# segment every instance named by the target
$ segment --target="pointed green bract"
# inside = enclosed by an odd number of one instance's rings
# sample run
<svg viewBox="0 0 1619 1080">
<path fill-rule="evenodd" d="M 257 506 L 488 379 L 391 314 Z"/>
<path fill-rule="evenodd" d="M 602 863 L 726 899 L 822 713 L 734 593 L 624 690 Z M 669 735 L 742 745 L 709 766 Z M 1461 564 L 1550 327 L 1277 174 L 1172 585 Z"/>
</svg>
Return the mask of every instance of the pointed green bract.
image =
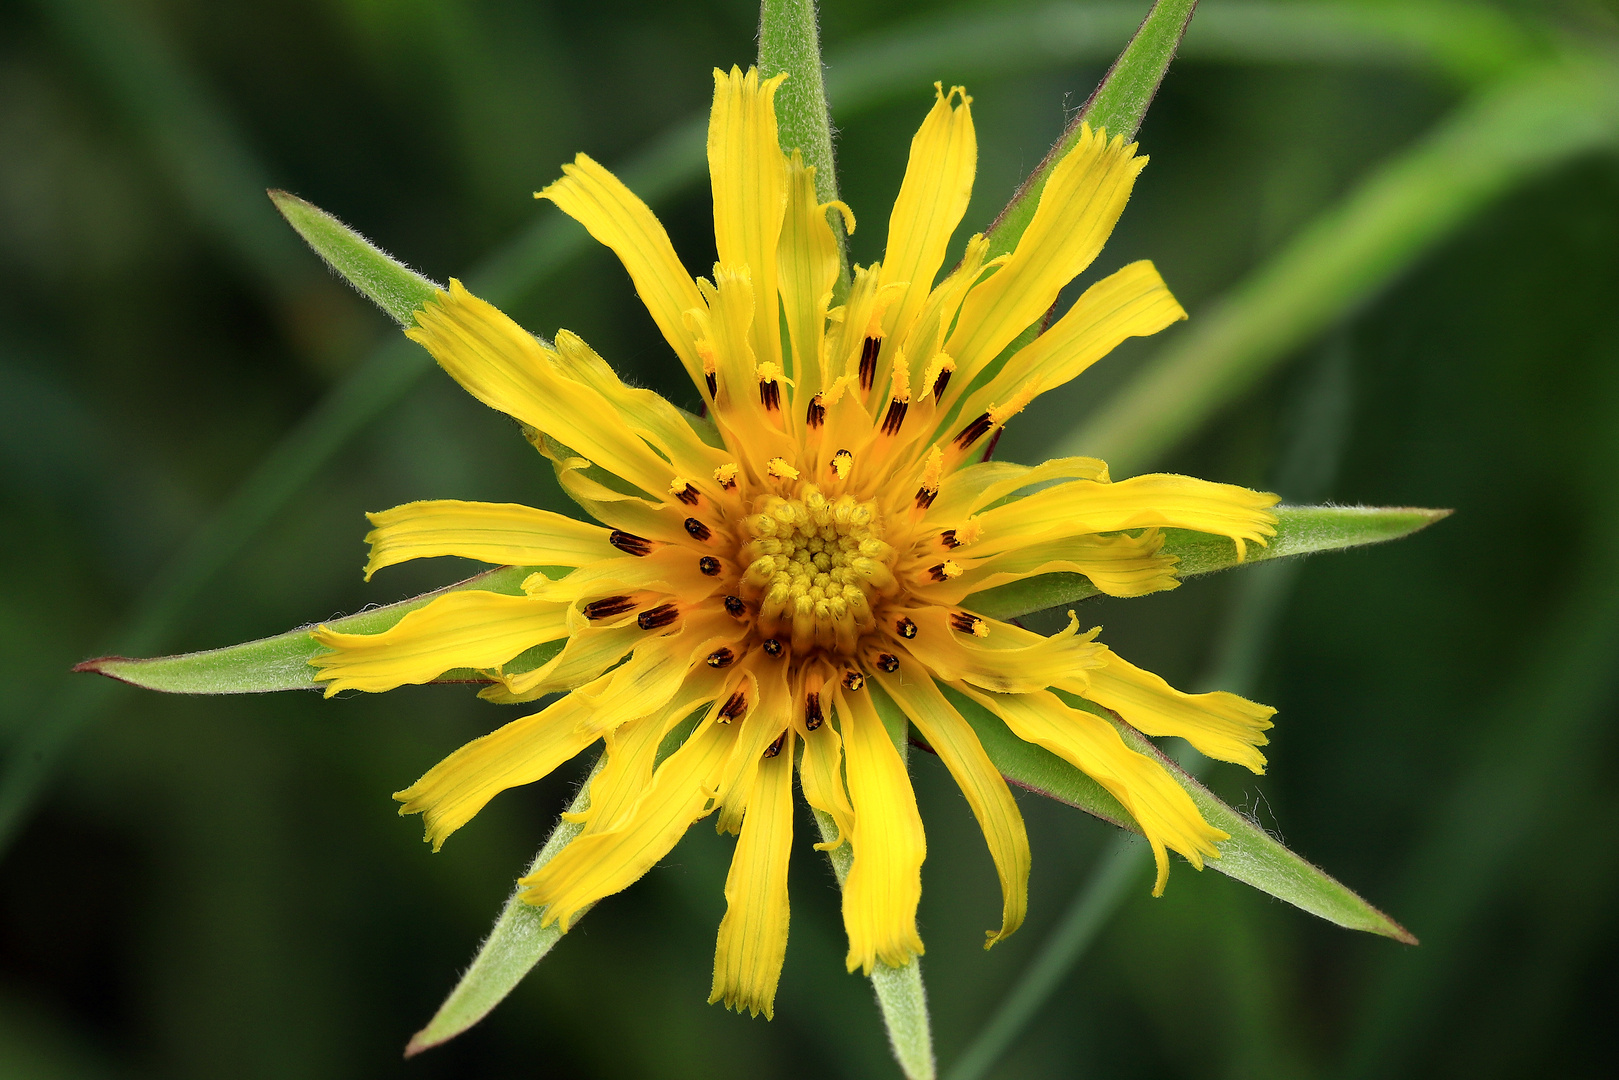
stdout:
<svg viewBox="0 0 1619 1080">
<path fill-rule="evenodd" d="M 564 935 L 560 921 L 543 926 L 544 909 L 523 902 L 515 889 L 474 959 L 428 1024 L 411 1038 L 404 1054 L 407 1058 L 447 1041 L 474 1025 L 500 1003 Z M 605 760 L 600 756 L 585 783 L 528 868 L 524 876 L 535 874 L 583 830 L 583 824 L 568 819 L 589 809 L 590 782 Z"/>
<path fill-rule="evenodd" d="M 1158 0 L 1091 97 L 1043 161 L 1024 182 L 988 230 L 990 244 L 989 258 L 1012 251 L 1032 220 L 1048 176 L 1079 139 L 1082 124 L 1107 129 L 1109 135 L 1123 135 L 1127 141 L 1134 136 L 1176 52 L 1198 0 Z"/>
<path fill-rule="evenodd" d="M 235 694 L 321 688 L 310 660 L 324 651 L 305 627 L 267 638 L 214 650 L 150 659 L 107 657 L 89 660 L 75 666 L 74 671 L 98 673 L 145 689 L 184 694 Z M 502 567 L 435 591 L 396 603 L 324 622 L 325 626 L 351 633 L 382 633 L 408 614 L 446 593 L 472 589 L 520 595 L 522 581 L 537 569 L 529 567 Z"/>
<path fill-rule="evenodd" d="M 391 257 L 332 215 L 285 191 L 273 190 L 268 193 L 276 207 L 299 234 L 338 274 L 403 326 L 412 326 L 414 312 L 435 296 L 439 286 Z"/>
<path fill-rule="evenodd" d="M 1129 746 L 1161 763 L 1188 793 L 1205 821 L 1231 835 L 1219 844 L 1220 858 L 1207 860 L 1205 865 L 1337 925 L 1415 944 L 1409 932 L 1343 885 L 1291 851 L 1219 799 L 1157 749 L 1152 741 L 1105 710 L 1093 709 L 1113 723 Z M 1083 810 L 1120 827 L 1140 831 L 1122 805 L 1090 777 L 1050 752 L 1019 740 L 999 718 L 966 697 L 951 692 L 951 700 L 973 726 L 987 754 L 1009 781 Z"/>
<path fill-rule="evenodd" d="M 1164 552 L 1178 557 L 1177 575 L 1188 577 L 1280 558 L 1379 543 L 1409 535 L 1449 515 L 1450 510 L 1321 506 L 1283 507 L 1273 508 L 1277 518 L 1276 534 L 1265 548 L 1249 544 L 1245 559 L 1239 563 L 1234 545 L 1228 538 L 1178 529 L 1165 529 Z M 963 603 L 973 611 L 998 618 L 1011 618 L 1100 595 L 1100 591 L 1080 574 L 1063 571 L 1000 586 L 972 595 Z"/>
</svg>

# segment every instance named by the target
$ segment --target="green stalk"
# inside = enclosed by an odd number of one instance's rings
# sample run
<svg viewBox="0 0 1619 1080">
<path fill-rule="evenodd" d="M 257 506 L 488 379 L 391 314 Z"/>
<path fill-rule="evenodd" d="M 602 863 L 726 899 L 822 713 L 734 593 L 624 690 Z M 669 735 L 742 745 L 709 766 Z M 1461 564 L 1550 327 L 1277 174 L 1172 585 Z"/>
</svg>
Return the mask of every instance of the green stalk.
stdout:
<svg viewBox="0 0 1619 1080">
<path fill-rule="evenodd" d="M 824 204 L 838 199 L 832 133 L 814 0 L 762 0 L 758 68 L 764 77 L 786 72 L 788 77 L 775 96 L 779 141 L 784 150 L 800 150 L 804 164 L 815 168 L 816 197 Z M 837 239 L 840 256 L 840 276 L 834 292 L 835 301 L 845 295 L 851 280 L 843 215 L 833 210 L 826 215 Z"/>
<path fill-rule="evenodd" d="M 806 164 L 814 166 L 817 198 L 825 203 L 838 198 L 830 121 L 824 88 L 817 21 L 813 0 L 762 0 L 758 67 L 763 75 L 789 73 L 776 98 L 779 140 L 784 150 L 799 149 Z M 929 1013 L 918 960 L 914 956 L 906 966 L 895 968 L 878 961 L 870 977 L 895 1057 L 907 1080 L 934 1080 L 935 1070 Z M 846 293 L 849 283 L 849 267 L 841 214 L 829 212 L 828 216 L 839 242 L 841 270 L 835 297 Z M 907 752 L 907 721 L 890 703 L 883 716 L 902 758 Z M 848 841 L 828 853 L 839 887 L 843 887 L 854 858 Z M 836 827 L 828 817 L 815 813 L 824 840 L 836 835 Z"/>
</svg>

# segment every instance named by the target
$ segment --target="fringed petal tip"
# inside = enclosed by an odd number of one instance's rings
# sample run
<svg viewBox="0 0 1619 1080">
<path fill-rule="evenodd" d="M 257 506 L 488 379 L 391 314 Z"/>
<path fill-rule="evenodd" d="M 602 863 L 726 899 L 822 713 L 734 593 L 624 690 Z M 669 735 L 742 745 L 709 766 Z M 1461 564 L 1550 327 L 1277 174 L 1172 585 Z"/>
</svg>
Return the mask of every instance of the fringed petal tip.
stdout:
<svg viewBox="0 0 1619 1080">
<path fill-rule="evenodd" d="M 739 1014 L 746 1012 L 755 1019 L 762 1014 L 767 1021 L 773 1020 L 773 1010 L 774 994 L 764 998 L 730 988 L 722 988 L 717 983 L 708 999 L 708 1004 L 721 1004 L 726 1008 Z"/>
</svg>

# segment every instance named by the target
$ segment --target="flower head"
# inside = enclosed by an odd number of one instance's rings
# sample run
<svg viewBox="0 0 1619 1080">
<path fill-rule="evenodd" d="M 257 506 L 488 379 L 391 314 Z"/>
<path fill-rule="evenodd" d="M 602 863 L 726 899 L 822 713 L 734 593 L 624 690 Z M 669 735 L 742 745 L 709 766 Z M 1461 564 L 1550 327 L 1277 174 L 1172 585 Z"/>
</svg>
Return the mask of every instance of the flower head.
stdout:
<svg viewBox="0 0 1619 1080">
<path fill-rule="evenodd" d="M 1037 339 L 1004 355 L 1102 249 L 1145 162 L 1134 145 L 1087 128 L 1048 179 L 1032 222 L 1012 252 L 992 259 L 980 235 L 941 281 L 948 240 L 966 210 L 977 158 L 968 96 L 943 89 L 914 139 L 881 264 L 856 268 L 839 303 L 839 250 L 828 212 L 855 226 L 847 207 L 817 203 L 813 171 L 777 145 L 773 78 L 718 70 L 708 145 L 718 259 L 709 278 L 692 278 L 646 205 L 584 154 L 541 193 L 614 251 L 690 379 L 712 427 L 622 379 L 580 339 L 565 330 L 548 346 L 456 283 L 419 311 L 410 333 L 475 397 L 519 420 L 595 525 L 523 505 L 420 501 L 375 515 L 367 573 L 412 558 L 452 555 L 537 569 L 517 596 L 472 589 L 443 594 L 379 635 L 314 632 L 328 651 L 313 660 L 329 689 L 380 691 L 470 668 L 492 683 L 481 696 L 504 703 L 559 698 L 459 749 L 398 796 L 436 847 L 503 789 L 538 780 L 597 741 L 606 743 L 577 838 L 522 883 L 522 896 L 566 929 L 588 906 L 643 876 L 704 815 L 737 836 L 716 957 L 713 1000 L 769 1015 L 787 938 L 793 778 L 853 852 L 843 900 L 850 970 L 902 964 L 923 949 L 915 924 L 925 841 L 907 773 L 887 723 L 908 721 L 959 782 L 990 846 L 1004 892 L 999 941 L 1022 922 L 1030 852 L 1016 803 L 962 710 L 970 701 L 1096 779 L 1130 812 L 1155 851 L 1161 893 L 1172 849 L 1198 867 L 1222 838 L 1160 764 L 1129 747 L 1096 705 L 1150 735 L 1179 735 L 1205 754 L 1260 770 L 1271 710 L 1226 693 L 1186 695 L 1121 659 L 1075 621 L 1049 638 L 974 611 L 974 594 L 1034 575 L 1072 571 L 1112 596 L 1137 596 L 1178 584 L 1160 529 L 1170 526 L 1228 537 L 1238 550 L 1273 536 L 1272 495 L 1168 474 L 1112 481 L 1103 461 L 1073 457 L 1030 467 L 986 460 L 1000 429 L 1038 394 L 1065 384 L 1129 336 L 1149 335 L 1186 316 L 1148 261 L 1100 279 Z"/>
</svg>

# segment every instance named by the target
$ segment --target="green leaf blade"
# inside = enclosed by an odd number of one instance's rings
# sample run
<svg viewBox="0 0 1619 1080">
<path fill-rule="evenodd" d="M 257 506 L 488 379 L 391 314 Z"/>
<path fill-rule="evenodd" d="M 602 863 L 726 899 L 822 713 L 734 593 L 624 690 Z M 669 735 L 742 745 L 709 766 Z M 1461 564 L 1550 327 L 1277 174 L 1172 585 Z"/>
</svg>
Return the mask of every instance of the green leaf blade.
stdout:
<svg viewBox="0 0 1619 1080">
<path fill-rule="evenodd" d="M 1162 753 L 1151 740 L 1110 714 L 1105 714 L 1130 747 L 1160 762 L 1186 790 L 1207 822 L 1231 835 L 1219 845 L 1221 858 L 1208 860 L 1205 865 L 1337 925 L 1415 944 L 1417 940 L 1404 928 L 1342 884 L 1282 845 L 1258 826 L 1226 804 Z M 949 697 L 976 731 L 987 754 L 1009 782 L 1065 803 L 1131 832 L 1141 831 L 1124 807 L 1089 776 L 1051 753 L 1021 742 L 999 718 L 964 696 L 949 691 Z"/>
<path fill-rule="evenodd" d="M 316 669 L 308 662 L 323 651 L 310 635 L 310 627 L 302 627 L 278 635 L 223 648 L 150 659 L 105 657 L 87 660 L 74 667 L 73 671 L 100 674 L 132 685 L 161 692 L 206 695 L 260 693 L 300 689 L 322 689 L 315 679 Z M 420 596 L 320 624 L 349 633 L 379 633 L 396 624 L 402 617 L 446 593 L 471 589 L 520 594 L 522 581 L 537 569 L 530 567 L 502 567 Z"/>
<path fill-rule="evenodd" d="M 1343 507 L 1325 506 L 1274 507 L 1277 520 L 1276 534 L 1267 546 L 1249 545 L 1245 559 L 1238 561 L 1234 544 L 1224 537 L 1178 529 L 1165 529 L 1164 551 L 1178 557 L 1177 573 L 1184 578 L 1277 559 L 1385 542 L 1412 534 L 1450 515 L 1450 510 L 1414 508 Z M 1100 595 L 1100 591 L 1080 574 L 1064 572 L 1045 575 L 999 586 L 969 596 L 964 604 L 975 612 L 997 618 L 1011 618 Z"/>
<path fill-rule="evenodd" d="M 563 936 L 560 921 L 544 926 L 544 910 L 522 901 L 516 889 L 505 904 L 489 936 L 482 942 L 474 959 L 428 1024 L 410 1039 L 404 1054 L 408 1058 L 452 1039 L 480 1021 L 502 1001 Z M 584 824 L 561 818 L 523 876 L 535 874 L 582 831 Z M 606 759 L 600 756 L 569 808 L 569 816 L 588 811 L 590 783 Z"/>
<path fill-rule="evenodd" d="M 269 196 L 284 217 L 317 254 L 337 273 L 402 326 L 413 326 L 415 312 L 435 297 L 441 287 L 387 254 L 334 216 L 285 191 L 271 189 Z"/>
</svg>

